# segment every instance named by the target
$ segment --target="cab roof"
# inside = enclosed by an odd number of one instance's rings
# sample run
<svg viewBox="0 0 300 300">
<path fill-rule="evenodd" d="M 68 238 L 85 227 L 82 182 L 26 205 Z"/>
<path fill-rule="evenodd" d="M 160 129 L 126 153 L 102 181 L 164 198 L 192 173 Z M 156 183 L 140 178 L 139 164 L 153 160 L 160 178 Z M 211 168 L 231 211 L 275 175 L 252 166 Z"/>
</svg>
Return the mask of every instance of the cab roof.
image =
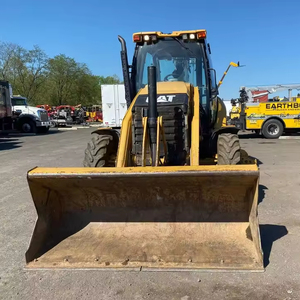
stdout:
<svg viewBox="0 0 300 300">
<path fill-rule="evenodd" d="M 15 99 L 23 99 L 27 100 L 27 98 L 20 95 L 13 95 L 12 98 Z"/>
<path fill-rule="evenodd" d="M 146 42 L 148 43 L 155 42 L 158 40 L 170 37 L 183 39 L 184 40 L 202 40 L 206 38 L 206 30 L 202 29 L 198 29 L 200 30 L 177 31 L 173 31 L 172 33 L 165 33 L 158 31 L 146 32 L 142 32 L 134 33 L 133 36 L 133 41 L 137 43 Z"/>
<path fill-rule="evenodd" d="M 200 33 L 200 32 L 205 34 L 206 36 L 207 31 L 204 29 L 197 29 L 199 30 L 195 30 L 179 31 L 174 31 L 171 33 L 164 33 L 160 31 L 156 31 L 142 32 L 138 32 L 133 34 L 133 36 L 138 35 L 155 35 L 159 37 L 176 37 L 180 36 L 184 34 L 195 34 Z"/>
</svg>

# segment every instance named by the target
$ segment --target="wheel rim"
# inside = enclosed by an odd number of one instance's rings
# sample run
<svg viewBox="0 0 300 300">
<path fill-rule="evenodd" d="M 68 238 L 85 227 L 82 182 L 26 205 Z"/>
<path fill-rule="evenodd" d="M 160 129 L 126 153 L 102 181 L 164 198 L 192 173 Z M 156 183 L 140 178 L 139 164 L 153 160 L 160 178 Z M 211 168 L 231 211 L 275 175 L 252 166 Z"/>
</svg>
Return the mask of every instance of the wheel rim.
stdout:
<svg viewBox="0 0 300 300">
<path fill-rule="evenodd" d="M 268 133 L 271 135 L 277 135 L 279 132 L 279 126 L 275 124 L 270 124 L 267 129 Z"/>
<path fill-rule="evenodd" d="M 26 123 L 25 122 L 22 126 L 22 130 L 26 133 L 29 133 L 31 131 L 31 127 L 30 124 Z"/>
</svg>

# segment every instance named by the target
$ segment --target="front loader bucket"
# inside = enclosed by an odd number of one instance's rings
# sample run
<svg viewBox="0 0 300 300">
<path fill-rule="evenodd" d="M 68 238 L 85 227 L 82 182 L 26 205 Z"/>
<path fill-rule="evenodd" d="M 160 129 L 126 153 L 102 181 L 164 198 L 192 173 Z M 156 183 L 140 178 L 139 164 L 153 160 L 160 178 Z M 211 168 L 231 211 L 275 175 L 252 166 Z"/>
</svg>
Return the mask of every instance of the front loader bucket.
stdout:
<svg viewBox="0 0 300 300">
<path fill-rule="evenodd" d="M 36 168 L 28 173 L 28 180 L 38 217 L 26 258 L 27 268 L 125 268 L 141 270 L 148 269 L 186 269 L 263 270 L 263 263 L 257 214 L 258 186 L 259 173 L 256 165 L 237 165 L 235 166 L 204 166 L 112 168 Z"/>
</svg>

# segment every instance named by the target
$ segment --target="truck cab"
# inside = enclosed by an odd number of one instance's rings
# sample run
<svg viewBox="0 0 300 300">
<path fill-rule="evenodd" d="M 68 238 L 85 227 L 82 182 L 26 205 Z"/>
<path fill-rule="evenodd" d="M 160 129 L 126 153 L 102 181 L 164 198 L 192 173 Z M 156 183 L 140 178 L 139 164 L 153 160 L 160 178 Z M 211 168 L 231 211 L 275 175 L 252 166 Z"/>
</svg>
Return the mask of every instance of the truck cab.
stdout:
<svg viewBox="0 0 300 300">
<path fill-rule="evenodd" d="M 25 133 L 33 133 L 37 131 L 45 133 L 49 130 L 50 126 L 50 122 L 49 118 L 48 113 L 45 109 L 39 108 L 33 106 L 29 106 L 27 102 L 27 98 L 23 97 L 19 95 L 14 95 L 11 99 L 13 112 L 18 115 L 18 119 L 16 125 L 17 129 Z"/>
</svg>

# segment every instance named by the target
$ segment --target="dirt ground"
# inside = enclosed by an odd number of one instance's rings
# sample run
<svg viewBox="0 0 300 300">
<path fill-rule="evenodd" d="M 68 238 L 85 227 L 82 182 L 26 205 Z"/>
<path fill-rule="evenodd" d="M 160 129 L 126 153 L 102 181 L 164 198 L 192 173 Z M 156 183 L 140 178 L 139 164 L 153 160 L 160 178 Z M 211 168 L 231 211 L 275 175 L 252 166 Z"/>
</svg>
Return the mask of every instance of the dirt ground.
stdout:
<svg viewBox="0 0 300 300">
<path fill-rule="evenodd" d="M 265 273 L 219 272 L 146 272 L 83 270 L 25 270 L 25 252 L 28 247 L 36 219 L 36 213 L 26 180 L 26 172 L 36 166 L 63 167 L 82 166 L 83 154 L 92 129 L 79 129 L 75 131 L 51 131 L 49 135 L 32 136 L 0 137 L 0 219 L 1 223 L 0 240 L 0 299 L 131 299 L 189 300 L 196 299 L 279 299 L 283 300 L 300 299 L 300 162 L 298 158 L 300 147 L 300 140 L 267 140 L 255 137 L 249 139 L 242 135 L 242 147 L 251 155 L 258 159 L 260 166 L 260 194 L 259 215 L 260 227 L 265 264 Z"/>
</svg>

